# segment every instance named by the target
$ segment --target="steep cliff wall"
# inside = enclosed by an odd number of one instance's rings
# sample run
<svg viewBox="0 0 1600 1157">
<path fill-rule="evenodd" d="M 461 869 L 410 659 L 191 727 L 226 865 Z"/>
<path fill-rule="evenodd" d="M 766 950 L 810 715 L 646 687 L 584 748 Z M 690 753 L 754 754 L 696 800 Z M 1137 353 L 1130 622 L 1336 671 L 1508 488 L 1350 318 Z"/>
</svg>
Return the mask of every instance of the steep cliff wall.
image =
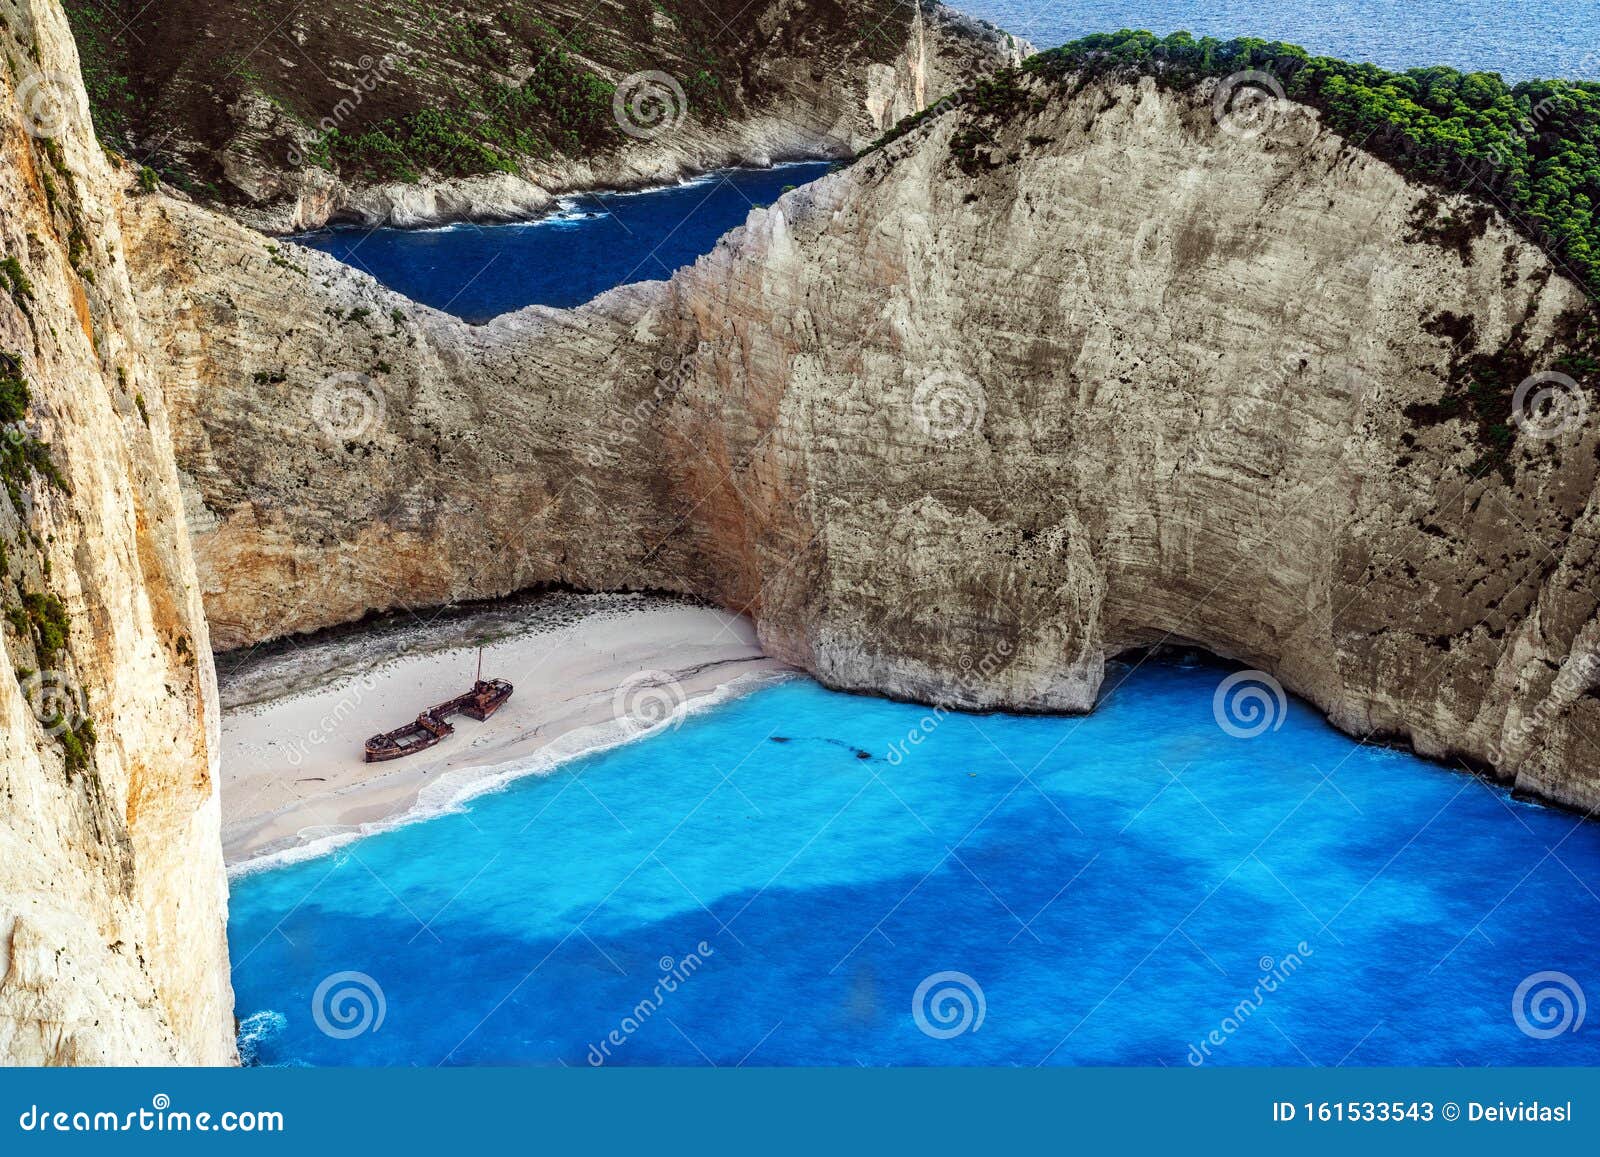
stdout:
<svg viewBox="0 0 1600 1157">
<path fill-rule="evenodd" d="M 92 133 L 67 24 L 55 0 L 21 0 L 0 11 L 0 467 L 6 486 L 0 502 L 0 840 L 0 1060 L 16 1064 L 224 1063 L 234 1057 L 216 771 L 217 720 L 210 647 L 182 513 L 160 382 L 143 356 L 147 340 L 134 310 L 120 228 L 117 184 Z"/>
<path fill-rule="evenodd" d="M 1453 417 L 1484 358 L 1528 376 L 1555 367 L 1588 305 L 1581 290 L 1494 215 L 1419 186 L 1325 128 L 1309 109 L 1276 107 L 1268 123 L 1217 121 L 1208 86 L 1183 95 L 1112 79 L 1085 87 L 1035 85 L 1002 122 L 968 106 L 930 118 L 889 148 L 753 214 L 715 252 L 667 282 L 624 288 L 576 311 L 526 310 L 475 330 L 408 302 L 316 253 L 272 253 L 262 237 L 157 196 L 129 203 L 141 305 L 167 341 L 165 373 L 214 637 L 222 647 L 349 619 L 370 608 L 488 595 L 543 581 L 692 590 L 754 615 L 766 646 L 831 684 L 977 707 L 1085 710 L 1099 691 L 1107 655 L 1167 639 L 1191 641 L 1272 672 L 1354 734 L 1409 740 L 1422 752 L 1490 765 L 1523 788 L 1582 808 L 1600 804 L 1594 562 L 1597 427 L 1528 407 L 1533 431 Z M 1590 383 L 1575 382 L 1566 401 L 1585 406 Z"/>
<path fill-rule="evenodd" d="M 260 228 L 285 231 L 321 226 L 329 217 L 410 225 L 449 220 L 522 218 L 543 209 L 557 192 L 668 181 L 709 168 L 821 155 L 846 156 L 913 111 L 1025 53 L 1024 43 L 926 0 L 623 0 L 600 6 L 569 0 L 487 0 L 470 8 L 342 0 L 281 11 L 235 0 L 169 0 L 157 9 L 135 1 L 67 0 L 85 52 L 96 120 L 106 141 L 188 191 Z"/>
</svg>

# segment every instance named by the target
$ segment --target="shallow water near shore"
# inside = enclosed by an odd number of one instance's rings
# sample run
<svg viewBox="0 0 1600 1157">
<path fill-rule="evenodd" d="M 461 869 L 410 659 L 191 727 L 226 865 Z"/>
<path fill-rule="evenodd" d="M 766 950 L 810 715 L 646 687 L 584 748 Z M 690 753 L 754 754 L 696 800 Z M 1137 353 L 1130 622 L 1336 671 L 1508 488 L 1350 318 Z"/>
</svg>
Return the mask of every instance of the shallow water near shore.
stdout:
<svg viewBox="0 0 1600 1157">
<path fill-rule="evenodd" d="M 629 192 L 594 192 L 563 197 L 560 210 L 532 222 L 490 225 L 463 224 L 423 230 L 335 228 L 293 238 L 368 273 L 393 290 L 476 324 L 533 304 L 564 308 L 579 305 L 618 285 L 663 278 L 712 250 L 720 237 L 743 222 L 752 208 L 774 202 L 787 187 L 805 184 L 826 172 L 831 162 L 804 162 L 759 169 L 730 169 L 669 187 Z"/>
<path fill-rule="evenodd" d="M 1087 718 L 938 714 L 917 706 L 830 692 L 803 678 L 754 692 L 648 739 L 574 761 L 471 802 L 464 811 L 369 837 L 334 854 L 234 881 L 230 941 L 245 1046 L 257 1063 L 338 1065 L 595 1064 L 1600 1064 L 1600 1035 L 1578 1018 L 1574 985 L 1595 987 L 1600 951 L 1600 826 L 1517 800 L 1479 779 L 1340 735 L 1305 703 L 1272 704 L 1262 733 L 1245 738 L 1219 727 L 1212 698 L 1232 669 L 1208 662 L 1161 661 L 1112 671 L 1102 708 Z M 1258 721 L 1225 714 L 1237 734 Z"/>
</svg>

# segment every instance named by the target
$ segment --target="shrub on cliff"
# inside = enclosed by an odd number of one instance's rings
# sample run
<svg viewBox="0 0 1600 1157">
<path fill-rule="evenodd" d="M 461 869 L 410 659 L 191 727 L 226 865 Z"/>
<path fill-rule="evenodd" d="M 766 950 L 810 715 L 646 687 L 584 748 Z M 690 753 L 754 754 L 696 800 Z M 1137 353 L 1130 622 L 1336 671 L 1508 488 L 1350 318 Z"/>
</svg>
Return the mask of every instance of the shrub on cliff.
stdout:
<svg viewBox="0 0 1600 1157">
<path fill-rule="evenodd" d="M 64 606 L 56 596 L 34 592 L 28 592 L 23 595 L 23 606 L 34 631 L 38 651 L 41 657 L 52 661 L 66 645 L 69 633 L 70 621 Z"/>
<path fill-rule="evenodd" d="M 30 400 L 30 393 L 26 380 L 21 376 L 19 360 L 0 350 L 0 425 L 21 421 L 25 417 Z"/>
</svg>

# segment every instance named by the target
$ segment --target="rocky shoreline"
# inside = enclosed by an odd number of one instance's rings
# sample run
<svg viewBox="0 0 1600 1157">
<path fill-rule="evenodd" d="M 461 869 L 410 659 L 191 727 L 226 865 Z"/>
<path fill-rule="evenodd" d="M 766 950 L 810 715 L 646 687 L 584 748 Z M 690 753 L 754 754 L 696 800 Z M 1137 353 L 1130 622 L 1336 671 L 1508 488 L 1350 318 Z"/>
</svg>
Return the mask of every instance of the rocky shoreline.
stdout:
<svg viewBox="0 0 1600 1157">
<path fill-rule="evenodd" d="M 981 75 L 1016 64 L 1032 52 L 1032 46 L 986 23 L 935 4 L 916 7 L 906 42 L 891 62 L 855 68 L 829 82 L 803 76 L 789 64 L 772 65 L 786 77 L 786 85 L 737 115 L 700 119 L 676 91 L 667 94 L 665 122 L 633 130 L 623 145 L 590 154 L 519 159 L 518 171 L 451 177 L 425 172 L 412 182 L 350 183 L 328 169 L 304 163 L 239 163 L 231 177 L 247 197 L 213 205 L 265 234 L 291 234 L 334 224 L 412 228 L 463 222 L 489 223 L 529 219 L 561 196 L 600 189 L 634 189 L 666 184 L 718 168 L 761 167 L 802 159 L 847 159 L 910 114 Z"/>
</svg>

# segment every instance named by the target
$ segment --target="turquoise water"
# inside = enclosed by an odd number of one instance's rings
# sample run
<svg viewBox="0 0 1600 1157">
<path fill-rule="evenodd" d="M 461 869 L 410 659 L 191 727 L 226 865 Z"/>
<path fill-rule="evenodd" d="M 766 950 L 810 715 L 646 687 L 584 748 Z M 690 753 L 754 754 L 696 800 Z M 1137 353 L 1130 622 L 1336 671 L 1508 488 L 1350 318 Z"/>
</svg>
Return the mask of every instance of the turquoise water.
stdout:
<svg viewBox="0 0 1600 1157">
<path fill-rule="evenodd" d="M 711 250 L 722 235 L 744 222 L 752 207 L 774 202 L 786 187 L 808 183 L 828 169 L 826 161 L 765 168 L 727 170 L 684 184 L 639 192 L 581 194 L 563 200 L 563 210 L 532 222 L 494 225 L 466 224 L 422 230 L 336 228 L 294 238 L 302 244 L 325 251 L 411 298 L 476 323 L 533 304 L 574 307 L 617 285 L 665 277 Z"/>
<path fill-rule="evenodd" d="M 1499 71 L 1510 82 L 1533 77 L 1600 79 L 1600 10 L 1592 2 L 1552 4 L 1518 0 L 1346 0 L 1288 4 L 1249 0 L 1072 0 L 1041 4 L 1026 0 L 963 0 L 957 8 L 991 21 L 1045 49 L 1090 33 L 1132 28 L 1165 34 L 1180 30 L 1225 39 L 1246 36 L 1295 42 L 1314 52 L 1357 61 L 1369 61 L 1395 70 L 1446 64 L 1465 70 Z"/>
<path fill-rule="evenodd" d="M 259 1063 L 336 1065 L 761 1064 L 1600 1064 L 1600 1035 L 1591 1024 L 1540 1039 L 1520 1029 L 1512 998 L 1526 979 L 1551 971 L 1600 993 L 1600 826 L 1516 800 L 1477 779 L 1341 736 L 1303 703 L 1267 704 L 1270 727 L 1247 739 L 1219 728 L 1212 701 L 1229 670 L 1212 664 L 1146 663 L 1087 718 L 947 715 L 792 680 L 688 719 L 679 727 L 472 800 L 465 811 L 368 838 L 331 855 L 235 881 L 230 937 L 247 1053 Z M 1559 1001 L 1539 979 L 1523 1003 L 1529 1028 L 1560 1027 Z"/>
</svg>

